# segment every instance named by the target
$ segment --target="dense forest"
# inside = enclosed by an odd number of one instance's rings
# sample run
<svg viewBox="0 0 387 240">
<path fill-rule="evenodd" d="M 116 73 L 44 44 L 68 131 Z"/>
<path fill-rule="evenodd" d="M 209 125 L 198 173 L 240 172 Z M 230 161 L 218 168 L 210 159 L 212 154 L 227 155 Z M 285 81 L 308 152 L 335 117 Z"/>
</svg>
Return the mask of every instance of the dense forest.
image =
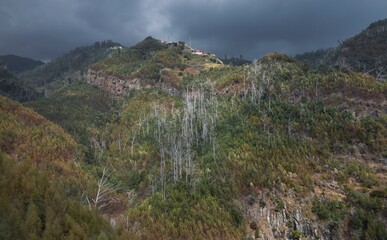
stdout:
<svg viewBox="0 0 387 240">
<path fill-rule="evenodd" d="M 387 161 L 387 82 L 373 73 L 331 64 L 313 57 L 331 59 L 339 50 L 320 51 L 297 59 L 280 53 L 271 53 L 253 62 L 232 60 L 229 64 L 208 53 L 198 55 L 183 42 L 167 43 L 149 37 L 131 47 L 121 48 L 111 41 L 77 49 L 52 62 L 18 76 L 25 84 L 27 78 L 37 84 L 29 86 L 36 91 L 49 87 L 50 93 L 21 104 L 0 96 L 0 239 L 386 239 Z M 350 53 L 354 39 L 342 42 L 346 50 L 346 59 L 357 58 Z M 372 25 L 364 32 L 372 33 L 383 21 Z M 17 99 L 12 91 L 4 91 L 4 95 Z M 4 70 L 6 79 L 17 78 Z M 304 60 L 317 61 L 309 65 Z M 361 44 L 369 44 L 365 38 Z"/>
</svg>

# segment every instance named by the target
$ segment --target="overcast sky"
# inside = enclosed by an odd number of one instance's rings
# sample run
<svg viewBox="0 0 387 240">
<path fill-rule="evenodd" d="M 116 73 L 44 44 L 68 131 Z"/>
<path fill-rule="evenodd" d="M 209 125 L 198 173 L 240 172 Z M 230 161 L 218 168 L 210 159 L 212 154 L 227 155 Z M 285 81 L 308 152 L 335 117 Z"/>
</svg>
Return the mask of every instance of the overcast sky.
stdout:
<svg viewBox="0 0 387 240">
<path fill-rule="evenodd" d="M 110 39 L 126 46 L 130 46 L 150 35 L 159 39 L 175 41 L 181 40 L 191 44 L 195 48 L 210 51 L 221 57 L 242 55 L 250 59 L 257 58 L 269 52 L 277 51 L 292 54 L 323 48 L 336 46 L 339 41 L 354 35 L 376 20 L 387 18 L 387 0 L 382 0 L 0 0 L 0 55 L 13 54 L 44 60 L 53 59 L 78 46 L 88 45 L 101 40 Z"/>
</svg>

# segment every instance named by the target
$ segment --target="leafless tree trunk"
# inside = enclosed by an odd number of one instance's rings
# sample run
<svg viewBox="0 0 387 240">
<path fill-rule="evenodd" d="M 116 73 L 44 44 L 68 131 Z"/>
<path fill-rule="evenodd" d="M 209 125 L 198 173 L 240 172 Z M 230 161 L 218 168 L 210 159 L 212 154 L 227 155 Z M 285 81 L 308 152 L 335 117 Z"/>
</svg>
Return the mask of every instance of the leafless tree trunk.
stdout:
<svg viewBox="0 0 387 240">
<path fill-rule="evenodd" d="M 154 135 L 160 151 L 160 180 L 161 190 L 165 200 L 165 189 L 167 180 L 167 176 L 171 176 L 174 183 L 179 181 L 185 176 L 186 183 L 190 183 L 193 178 L 195 166 L 194 158 L 195 154 L 194 147 L 203 147 L 208 143 L 212 144 L 214 159 L 215 157 L 216 139 L 215 128 L 217 116 L 217 100 L 212 88 L 209 93 L 205 91 L 203 86 L 199 86 L 191 89 L 188 88 L 184 94 L 184 105 L 182 110 L 173 108 L 170 114 L 160 113 L 155 109 L 153 114 L 156 119 L 156 127 Z"/>
<path fill-rule="evenodd" d="M 105 167 L 104 166 L 102 173 L 102 175 L 97 184 L 97 191 L 94 198 L 91 199 L 94 206 L 96 208 L 100 210 L 106 207 L 111 204 L 111 203 L 116 202 L 116 198 L 112 196 L 116 190 L 115 186 L 108 181 L 110 176 L 107 171 Z"/>
<path fill-rule="evenodd" d="M 381 66 L 377 68 L 376 73 L 376 79 L 379 81 L 381 81 L 385 79 L 387 75 L 385 72 L 385 68 L 382 66 Z"/>
</svg>

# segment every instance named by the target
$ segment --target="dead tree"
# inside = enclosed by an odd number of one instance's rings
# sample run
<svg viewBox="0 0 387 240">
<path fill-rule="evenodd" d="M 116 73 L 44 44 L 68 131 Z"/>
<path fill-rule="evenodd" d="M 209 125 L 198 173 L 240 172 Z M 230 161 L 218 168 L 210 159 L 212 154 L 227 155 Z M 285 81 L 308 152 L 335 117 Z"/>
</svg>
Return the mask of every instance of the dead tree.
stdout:
<svg viewBox="0 0 387 240">
<path fill-rule="evenodd" d="M 216 154 L 216 139 L 215 128 L 217 116 L 217 100 L 212 88 L 208 91 L 205 91 L 203 86 L 194 86 L 186 90 L 184 94 L 184 104 L 182 109 L 177 109 L 173 108 L 169 114 L 154 109 L 153 114 L 156 120 L 156 126 L 154 136 L 159 149 L 160 157 L 160 180 L 161 190 L 163 194 L 163 198 L 165 198 L 165 189 L 167 181 L 167 176 L 170 176 L 174 183 L 182 180 L 184 175 L 187 183 L 193 182 L 192 181 L 196 165 L 194 160 L 196 154 L 194 149 L 203 147 L 207 144 L 212 144 L 212 148 L 214 159 Z"/>
<path fill-rule="evenodd" d="M 117 201 L 117 199 L 113 196 L 117 189 L 114 185 L 115 184 L 110 183 L 109 180 L 110 175 L 104 166 L 102 173 L 102 175 L 97 184 L 97 190 L 95 194 L 94 198 L 92 198 L 90 203 L 89 199 L 86 195 L 86 199 L 89 205 L 89 209 L 92 206 L 99 210 L 103 209 L 104 208 Z"/>
</svg>

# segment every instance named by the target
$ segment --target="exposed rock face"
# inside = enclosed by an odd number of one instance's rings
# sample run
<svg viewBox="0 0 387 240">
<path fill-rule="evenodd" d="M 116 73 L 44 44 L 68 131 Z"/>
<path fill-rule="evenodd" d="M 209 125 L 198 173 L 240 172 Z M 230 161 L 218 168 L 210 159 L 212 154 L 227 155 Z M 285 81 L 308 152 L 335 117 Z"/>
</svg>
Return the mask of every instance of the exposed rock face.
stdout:
<svg viewBox="0 0 387 240">
<path fill-rule="evenodd" d="M 179 93 L 177 89 L 168 82 L 162 81 L 153 85 L 149 84 L 144 80 L 139 78 L 129 79 L 122 79 L 118 77 L 111 75 L 107 75 L 104 73 L 96 71 L 89 69 L 87 76 L 87 82 L 92 85 L 96 85 L 109 94 L 115 97 L 125 97 L 133 90 L 156 88 L 168 94 L 173 95 L 178 95 Z"/>
<path fill-rule="evenodd" d="M 320 225 L 316 222 L 308 219 L 304 216 L 301 209 L 298 209 L 294 211 L 290 211 L 285 209 L 278 211 L 265 207 L 263 208 L 257 208 L 252 211 L 249 211 L 249 215 L 258 221 L 262 228 L 260 235 L 261 239 L 294 239 L 294 235 L 298 232 L 306 239 L 320 239 L 324 240 L 333 239 L 341 239 L 338 234 L 328 231 L 324 226 Z"/>
<path fill-rule="evenodd" d="M 89 69 L 88 71 L 87 82 L 90 84 L 95 85 L 99 87 L 108 93 L 113 96 L 118 97 L 126 96 L 131 90 L 135 89 L 150 88 L 151 86 L 146 84 L 142 84 L 139 78 L 127 80 L 121 79 L 115 76 L 108 75 Z"/>
<path fill-rule="evenodd" d="M 265 240 L 276 239 L 298 239 L 296 235 L 301 236 L 299 239 L 316 239 L 328 240 L 343 239 L 341 228 L 340 226 L 328 226 L 325 224 L 320 223 L 313 217 L 308 216 L 307 217 L 311 202 L 303 202 L 290 191 L 283 200 L 283 206 L 281 210 L 276 202 L 271 201 L 276 194 L 264 191 L 254 196 L 251 195 L 245 199 L 245 216 L 248 221 L 251 230 L 248 237 Z M 250 226 L 258 227 L 259 236 L 255 236 L 255 232 Z"/>
</svg>

